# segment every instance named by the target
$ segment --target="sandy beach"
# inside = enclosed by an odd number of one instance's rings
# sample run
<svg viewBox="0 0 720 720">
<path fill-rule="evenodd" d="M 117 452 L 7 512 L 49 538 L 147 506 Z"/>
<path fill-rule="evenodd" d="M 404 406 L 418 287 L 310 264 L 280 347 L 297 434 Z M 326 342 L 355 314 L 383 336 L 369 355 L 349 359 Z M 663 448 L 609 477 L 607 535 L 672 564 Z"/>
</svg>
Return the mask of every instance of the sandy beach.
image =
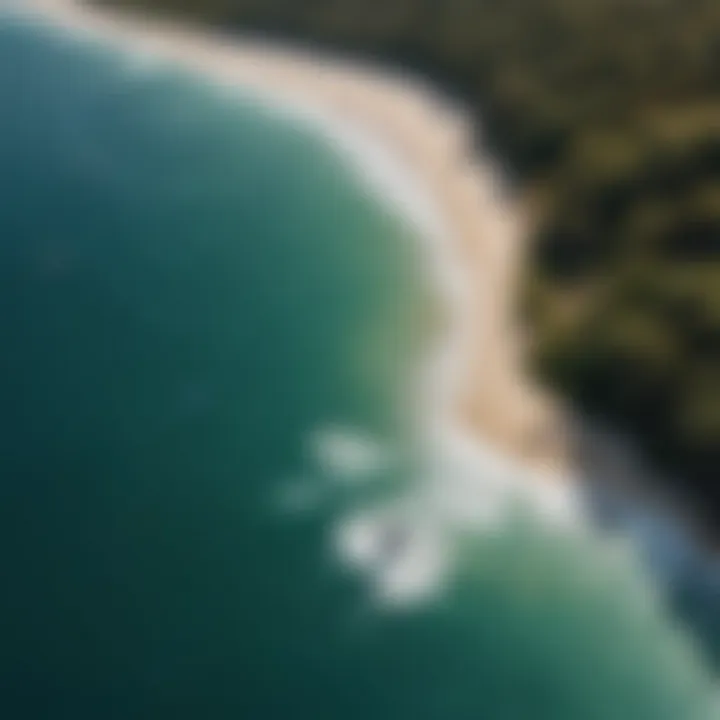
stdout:
<svg viewBox="0 0 720 720">
<path fill-rule="evenodd" d="M 313 52 L 281 46 L 255 38 L 229 38 L 182 25 L 78 4 L 70 0 L 32 0 L 32 11 L 56 25 L 201 73 L 218 83 L 241 86 L 266 100 L 308 119 L 362 170 L 377 193 L 396 206 L 402 215 L 416 224 L 427 243 L 430 268 L 448 308 L 437 353 L 423 382 L 437 387 L 431 412 L 437 423 L 450 424 L 458 434 L 495 448 L 503 455 L 554 478 L 567 474 L 569 450 L 563 431 L 563 412 L 529 377 L 524 364 L 523 335 L 517 316 L 520 277 L 530 234 L 523 207 L 501 191 L 502 179 L 493 160 L 471 149 L 471 120 L 466 110 L 427 83 L 386 69 L 339 60 Z"/>
<path fill-rule="evenodd" d="M 405 603 L 441 591 L 459 553 L 452 542 L 462 533 L 494 533 L 511 514 L 507 512 L 515 489 L 558 528 L 576 530 L 581 538 L 597 526 L 585 518 L 599 519 L 602 528 L 620 529 L 638 549 L 651 572 L 668 594 L 698 598 L 699 612 L 689 620 L 703 631 L 705 603 L 712 607 L 719 586 L 717 555 L 707 552 L 692 521 L 671 501 L 657 496 L 657 483 L 646 475 L 630 445 L 573 417 L 535 383 L 526 369 L 523 330 L 516 311 L 532 228 L 521 201 L 503 191 L 504 177 L 491 153 L 473 147 L 472 118 L 467 110 L 436 87 L 387 68 L 334 58 L 316 51 L 276 44 L 256 37 L 220 35 L 201 28 L 78 4 L 72 0 L 27 0 L 21 9 L 73 35 L 127 51 L 128 65 L 140 74 L 167 63 L 251 98 L 307 125 L 329 142 L 363 180 L 366 187 L 413 225 L 427 257 L 427 269 L 446 311 L 436 343 L 419 370 L 418 415 L 441 447 L 405 498 L 369 511 L 352 509 L 334 524 L 329 542 L 345 567 L 366 576 L 373 597 L 383 603 Z M 325 455 L 347 457 L 347 437 L 320 436 Z M 388 538 L 405 538 L 403 550 L 390 563 L 385 556 Z M 351 439 L 350 450 L 364 463 L 365 446 Z"/>
</svg>

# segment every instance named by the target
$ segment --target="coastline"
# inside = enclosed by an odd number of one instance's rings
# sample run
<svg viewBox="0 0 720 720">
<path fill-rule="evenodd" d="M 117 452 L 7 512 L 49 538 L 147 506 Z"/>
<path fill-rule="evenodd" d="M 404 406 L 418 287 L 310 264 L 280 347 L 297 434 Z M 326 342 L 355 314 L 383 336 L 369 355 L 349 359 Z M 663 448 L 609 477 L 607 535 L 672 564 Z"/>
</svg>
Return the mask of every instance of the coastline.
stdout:
<svg viewBox="0 0 720 720">
<path fill-rule="evenodd" d="M 431 406 L 422 412 L 431 422 L 430 433 L 451 437 L 472 452 L 472 445 L 506 465 L 555 481 L 572 475 L 563 414 L 552 398 L 535 385 L 525 371 L 522 332 L 516 314 L 519 278 L 529 240 L 528 221 L 520 203 L 502 194 L 502 175 L 492 159 L 473 150 L 470 113 L 428 84 L 383 68 L 349 62 L 255 38 L 229 39 L 211 31 L 85 5 L 72 0 L 32 0 L 33 12 L 60 28 L 92 37 L 202 76 L 212 82 L 231 85 L 261 102 L 294 116 L 322 134 L 377 196 L 417 229 L 427 249 L 429 270 L 447 309 L 443 336 L 419 376 L 422 400 Z"/>
<path fill-rule="evenodd" d="M 545 516 L 562 521 L 609 512 L 624 535 L 630 535 L 670 595 L 687 591 L 712 602 L 718 578 L 717 558 L 697 539 L 692 520 L 653 496 L 633 463 L 625 464 L 616 442 L 604 443 L 592 430 L 587 461 L 578 456 L 579 435 L 589 430 L 535 385 L 525 371 L 522 333 L 515 310 L 520 275 L 531 232 L 522 205 L 502 192 L 502 174 L 491 157 L 472 148 L 470 113 L 429 84 L 371 64 L 337 61 L 330 56 L 244 36 L 231 38 L 202 28 L 79 4 L 76 0 L 30 0 L 40 21 L 139 56 L 138 66 L 169 63 L 216 85 L 223 86 L 305 125 L 331 144 L 369 191 L 415 227 L 427 253 L 427 270 L 447 310 L 447 325 L 420 372 L 419 413 L 432 442 L 458 478 L 443 467 L 435 485 L 424 489 L 437 512 L 450 514 L 452 523 L 493 526 L 493 510 L 505 484 L 518 488 Z M 337 541 L 341 552 L 355 553 L 355 525 Z M 367 531 L 373 539 L 382 538 L 386 521 L 377 517 Z M 379 581 L 395 593 L 393 578 Z M 464 482 L 473 474 L 472 488 Z M 411 587 L 402 596 L 417 592 Z"/>
</svg>

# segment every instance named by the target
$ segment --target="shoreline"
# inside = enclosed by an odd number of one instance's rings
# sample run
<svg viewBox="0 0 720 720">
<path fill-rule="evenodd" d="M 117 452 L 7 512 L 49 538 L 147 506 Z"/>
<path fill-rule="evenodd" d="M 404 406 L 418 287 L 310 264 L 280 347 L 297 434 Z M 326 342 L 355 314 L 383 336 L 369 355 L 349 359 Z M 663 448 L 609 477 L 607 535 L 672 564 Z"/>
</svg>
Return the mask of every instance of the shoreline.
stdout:
<svg viewBox="0 0 720 720">
<path fill-rule="evenodd" d="M 476 445 L 483 455 L 497 455 L 500 462 L 556 482 L 569 476 L 572 468 L 564 431 L 564 418 L 557 405 L 528 376 L 523 365 L 522 334 L 515 312 L 519 278 L 530 237 L 523 207 L 501 194 L 502 178 L 491 158 L 473 152 L 471 115 L 430 84 L 389 69 L 332 58 L 323 53 L 287 47 L 259 38 L 231 37 L 193 26 L 80 4 L 74 0 L 32 0 L 33 11 L 54 26 L 108 43 L 162 64 L 167 62 L 220 85 L 228 84 L 264 105 L 290 115 L 321 135 L 380 200 L 403 221 L 412 224 L 426 247 L 428 272 L 447 311 L 438 349 L 425 363 L 420 375 L 422 401 L 431 406 L 421 411 L 430 420 L 432 435 L 450 435 L 467 450 Z"/>
<path fill-rule="evenodd" d="M 412 224 L 427 256 L 427 273 L 447 311 L 447 326 L 419 370 L 419 418 L 444 470 L 420 493 L 453 524 L 494 527 L 493 514 L 508 492 L 516 490 L 545 517 L 568 528 L 588 519 L 601 525 L 605 507 L 611 507 L 623 535 L 629 535 L 670 595 L 696 582 L 711 586 L 697 591 L 706 599 L 720 579 L 717 556 L 698 542 L 692 520 L 659 499 L 640 481 L 635 463 L 626 464 L 623 451 L 613 440 L 609 444 L 532 382 L 523 364 L 522 334 L 514 305 L 530 236 L 528 221 L 521 204 L 502 193 L 503 177 L 492 157 L 471 147 L 471 114 L 430 83 L 381 66 L 336 59 L 319 51 L 294 48 L 255 37 L 222 35 L 200 27 L 78 4 L 77 0 L 30 0 L 40 22 L 110 46 L 140 60 L 138 67 L 169 64 L 218 86 L 226 86 L 257 105 L 288 116 L 329 143 L 365 187 L 401 219 Z M 595 453 L 589 467 L 577 455 L 578 436 L 589 430 Z M 381 538 L 384 521 L 379 520 L 372 533 Z"/>
</svg>

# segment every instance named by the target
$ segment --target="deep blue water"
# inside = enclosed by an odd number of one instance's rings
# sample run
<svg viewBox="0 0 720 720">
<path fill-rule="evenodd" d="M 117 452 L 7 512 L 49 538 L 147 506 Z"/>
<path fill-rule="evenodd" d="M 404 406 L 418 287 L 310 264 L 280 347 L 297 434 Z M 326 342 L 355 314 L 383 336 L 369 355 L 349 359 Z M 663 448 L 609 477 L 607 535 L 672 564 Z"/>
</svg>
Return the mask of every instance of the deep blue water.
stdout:
<svg viewBox="0 0 720 720">
<path fill-rule="evenodd" d="M 458 572 L 440 600 L 405 610 L 387 611 L 367 603 L 367 589 L 332 554 L 332 527 L 353 500 L 353 491 L 304 513 L 287 513 L 276 500 L 289 478 L 320 474 L 307 448 L 316 429 L 339 423 L 398 446 L 411 425 L 404 413 L 409 371 L 426 341 L 435 314 L 412 233 L 362 191 L 348 168 L 314 135 L 250 103 L 161 67 L 139 66 L 128 57 L 41 28 L 0 20 L 0 523 L 3 551 L 0 609 L 0 715 L 3 719 L 248 718 L 490 720 L 708 720 L 719 716 L 710 671 L 688 635 L 665 611 L 625 549 L 615 557 L 592 541 L 572 542 L 542 527 L 518 520 L 494 535 L 471 539 L 460 550 Z"/>
</svg>

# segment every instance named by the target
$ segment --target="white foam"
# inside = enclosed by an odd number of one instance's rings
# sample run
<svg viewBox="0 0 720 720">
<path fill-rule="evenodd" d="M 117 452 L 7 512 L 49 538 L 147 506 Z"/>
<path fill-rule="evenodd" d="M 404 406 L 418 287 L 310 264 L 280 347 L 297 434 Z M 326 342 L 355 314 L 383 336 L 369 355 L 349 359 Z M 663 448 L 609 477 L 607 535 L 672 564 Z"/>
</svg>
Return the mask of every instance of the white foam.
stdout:
<svg viewBox="0 0 720 720">
<path fill-rule="evenodd" d="M 418 523 L 417 518 L 402 505 L 391 505 L 373 512 L 361 512 L 342 519 L 335 525 L 334 542 L 339 557 L 346 567 L 363 574 L 367 578 L 373 600 L 383 605 L 404 606 L 426 600 L 437 595 L 443 587 L 443 582 L 451 567 L 451 554 L 447 536 L 437 523 Z"/>
<path fill-rule="evenodd" d="M 362 481 L 372 474 L 387 468 L 391 461 L 389 450 L 373 439 L 356 430 L 335 426 L 327 426 L 312 433 L 308 440 L 309 448 L 313 458 L 324 474 L 343 481 Z"/>
</svg>

